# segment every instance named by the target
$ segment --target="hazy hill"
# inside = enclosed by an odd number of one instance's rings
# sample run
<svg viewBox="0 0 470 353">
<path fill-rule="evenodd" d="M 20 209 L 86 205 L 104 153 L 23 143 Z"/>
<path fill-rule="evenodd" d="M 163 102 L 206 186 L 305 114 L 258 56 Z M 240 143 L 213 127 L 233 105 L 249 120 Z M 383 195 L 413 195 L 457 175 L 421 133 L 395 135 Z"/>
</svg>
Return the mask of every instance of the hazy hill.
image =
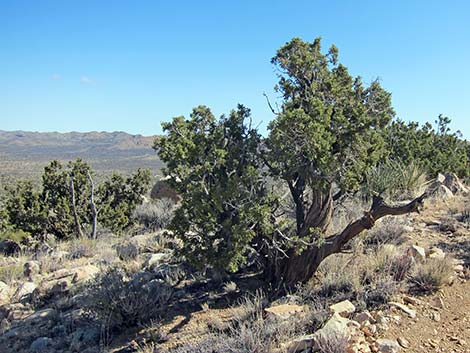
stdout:
<svg viewBox="0 0 470 353">
<path fill-rule="evenodd" d="M 0 177 L 3 182 L 12 178 L 38 178 L 44 167 L 50 160 L 55 159 L 66 161 L 81 157 L 91 164 L 99 175 L 109 174 L 113 171 L 124 173 L 129 173 L 139 168 L 147 168 L 152 170 L 152 174 L 156 174 L 161 167 L 161 163 L 152 147 L 155 136 L 132 135 L 124 132 L 90 132 L 84 133 L 74 132 L 66 133 L 50 132 L 4 131 L 0 130 Z"/>
</svg>

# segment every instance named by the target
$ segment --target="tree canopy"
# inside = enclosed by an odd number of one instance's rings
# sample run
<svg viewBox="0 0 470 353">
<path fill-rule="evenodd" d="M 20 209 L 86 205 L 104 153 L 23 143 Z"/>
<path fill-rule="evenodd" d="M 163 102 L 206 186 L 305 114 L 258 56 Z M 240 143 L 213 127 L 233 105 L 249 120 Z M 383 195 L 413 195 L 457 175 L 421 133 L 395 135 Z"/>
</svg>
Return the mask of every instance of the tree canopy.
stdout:
<svg viewBox="0 0 470 353">
<path fill-rule="evenodd" d="M 183 241 L 183 254 L 192 262 L 200 267 L 209 265 L 220 270 L 235 271 L 245 262 L 249 252 L 254 250 L 264 264 L 267 278 L 290 285 L 307 281 L 326 257 L 341 250 L 347 242 L 365 229 L 372 227 L 376 220 L 386 215 L 396 215 L 419 210 L 425 194 L 402 206 L 390 206 L 378 195 L 374 193 L 370 211 L 337 234 L 331 234 L 330 226 L 338 199 L 358 192 L 371 177 L 370 169 L 391 160 L 386 167 L 406 170 L 416 180 L 421 180 L 419 166 L 426 167 L 432 173 L 439 169 L 463 171 L 468 164 L 468 144 L 449 132 L 446 119 L 440 118 L 437 131 L 431 133 L 428 125 L 421 129 L 413 124 L 407 125 L 395 118 L 390 95 L 376 79 L 366 86 L 359 77 L 352 77 L 345 66 L 338 61 L 338 50 L 334 45 L 323 54 L 319 37 L 311 43 L 295 38 L 279 49 L 271 61 L 277 69 L 279 81 L 275 88 L 282 96 L 277 112 L 269 103 L 275 117 L 269 125 L 269 134 L 265 139 L 252 127 L 249 110 L 241 105 L 227 116 L 215 118 L 208 107 L 201 106 L 194 109 L 189 119 L 178 117 L 162 125 L 165 135 L 156 141 L 154 147 L 166 164 L 165 173 L 169 181 L 182 197 L 181 205 L 170 226 Z M 416 163 L 407 170 L 402 164 Z M 410 185 L 405 181 L 394 185 Z"/>
</svg>

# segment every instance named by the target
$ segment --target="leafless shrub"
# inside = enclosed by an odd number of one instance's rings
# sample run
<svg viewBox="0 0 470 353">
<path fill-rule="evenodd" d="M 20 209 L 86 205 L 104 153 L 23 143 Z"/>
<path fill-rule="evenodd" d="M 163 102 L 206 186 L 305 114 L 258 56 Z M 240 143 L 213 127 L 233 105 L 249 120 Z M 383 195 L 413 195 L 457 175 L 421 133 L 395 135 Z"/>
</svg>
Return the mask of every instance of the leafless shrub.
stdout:
<svg viewBox="0 0 470 353">
<path fill-rule="evenodd" d="M 410 281 L 412 285 L 412 290 L 419 292 L 433 292 L 438 290 L 441 286 L 447 282 L 453 273 L 453 265 L 450 259 L 446 257 L 442 259 L 428 259 L 423 264 L 416 266 L 414 271 L 411 276 Z"/>
</svg>

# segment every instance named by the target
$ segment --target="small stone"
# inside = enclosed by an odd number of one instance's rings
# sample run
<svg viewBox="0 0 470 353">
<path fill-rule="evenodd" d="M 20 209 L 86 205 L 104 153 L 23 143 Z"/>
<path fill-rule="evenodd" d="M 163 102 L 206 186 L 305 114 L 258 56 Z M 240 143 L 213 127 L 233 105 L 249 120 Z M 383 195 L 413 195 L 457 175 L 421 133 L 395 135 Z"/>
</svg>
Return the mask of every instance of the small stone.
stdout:
<svg viewBox="0 0 470 353">
<path fill-rule="evenodd" d="M 440 313 L 435 311 L 433 311 L 432 313 L 431 311 L 431 316 L 432 320 L 437 321 L 435 322 L 439 322 L 441 319 Z"/>
<path fill-rule="evenodd" d="M 93 265 L 86 265 L 75 269 L 74 274 L 72 281 L 74 283 L 90 280 L 92 278 L 97 274 L 100 272 L 99 268 Z"/>
<path fill-rule="evenodd" d="M 404 349 L 409 348 L 409 341 L 402 337 L 399 337 L 397 340 L 397 341 L 401 347 L 406 348 Z"/>
<path fill-rule="evenodd" d="M 340 315 L 344 317 L 346 317 L 350 314 L 354 313 L 355 309 L 355 306 L 348 300 L 344 300 L 344 301 L 334 304 L 329 307 L 331 311 Z"/>
<path fill-rule="evenodd" d="M 445 307 L 443 299 L 439 297 L 435 297 L 431 299 L 430 304 L 434 307 L 440 309 L 444 309 Z"/>
<path fill-rule="evenodd" d="M 397 341 L 388 339 L 378 339 L 376 342 L 378 348 L 380 352 L 385 353 L 398 353 L 401 349 L 401 348 Z"/>
<path fill-rule="evenodd" d="M 417 298 L 405 295 L 403 297 L 403 301 L 406 303 L 413 305 L 420 305 L 422 303 L 421 300 L 417 299 Z"/>
<path fill-rule="evenodd" d="M 399 309 L 404 312 L 411 318 L 415 318 L 416 316 L 416 311 L 406 306 L 406 305 L 394 302 L 389 302 L 389 306 L 390 305 Z"/>
</svg>

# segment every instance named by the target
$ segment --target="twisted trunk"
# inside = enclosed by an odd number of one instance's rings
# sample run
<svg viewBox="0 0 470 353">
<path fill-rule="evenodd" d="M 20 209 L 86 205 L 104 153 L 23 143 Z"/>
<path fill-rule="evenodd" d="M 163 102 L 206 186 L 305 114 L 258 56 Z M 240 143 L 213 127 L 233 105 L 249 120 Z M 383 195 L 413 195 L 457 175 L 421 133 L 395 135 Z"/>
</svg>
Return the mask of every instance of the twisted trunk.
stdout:
<svg viewBox="0 0 470 353">
<path fill-rule="evenodd" d="M 276 281 L 286 287 L 291 288 L 300 283 L 305 283 L 311 279 L 320 264 L 329 256 L 342 250 L 345 244 L 363 231 L 372 228 L 377 220 L 387 215 L 401 215 L 413 212 L 418 212 L 428 194 L 425 193 L 403 206 L 391 206 L 386 204 L 382 198 L 378 197 L 374 197 L 371 208 L 360 218 L 346 226 L 344 230 L 326 239 L 323 243 L 316 245 L 309 245 L 305 250 L 298 254 L 292 249 L 287 253 L 288 257 L 283 259 L 276 274 Z M 332 210 L 332 197 L 330 191 L 329 195 L 324 195 L 318 199 L 317 205 L 320 206 L 307 214 L 306 220 L 309 219 L 309 223 L 305 222 L 303 229 L 310 223 L 310 227 L 317 227 L 325 231 L 331 218 Z"/>
</svg>

